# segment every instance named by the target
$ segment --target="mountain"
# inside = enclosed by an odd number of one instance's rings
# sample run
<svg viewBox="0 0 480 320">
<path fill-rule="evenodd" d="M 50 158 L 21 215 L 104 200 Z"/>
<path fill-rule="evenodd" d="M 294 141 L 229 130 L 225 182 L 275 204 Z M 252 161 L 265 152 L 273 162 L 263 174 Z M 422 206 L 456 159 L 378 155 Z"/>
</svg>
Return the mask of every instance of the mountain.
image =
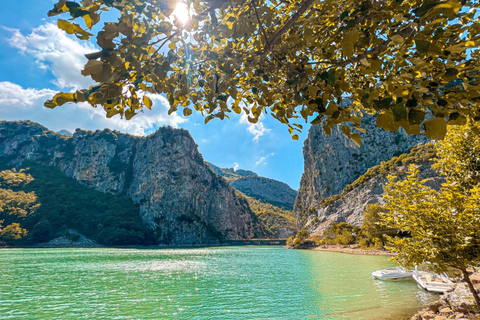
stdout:
<svg viewBox="0 0 480 320">
<path fill-rule="evenodd" d="M 360 148 L 344 135 L 338 126 L 332 130 L 331 135 L 326 135 L 320 125 L 315 125 L 310 128 L 308 137 L 304 145 L 304 170 L 294 208 L 294 212 L 298 226 L 306 226 L 310 231 L 324 229 L 330 222 L 340 222 L 345 221 L 357 225 L 361 224 L 362 215 L 367 204 L 378 201 L 383 190 L 382 185 L 385 181 L 383 176 L 367 175 L 369 179 L 364 176 L 368 171 L 376 172 L 381 166 L 376 169 L 371 169 L 385 161 L 389 161 L 394 157 L 406 157 L 414 146 L 427 141 L 424 136 L 407 135 L 402 129 L 397 133 L 386 131 L 376 128 L 374 116 L 367 116 L 362 119 L 362 126 L 367 130 L 368 134 L 362 134 L 362 144 Z M 354 183 L 357 179 L 361 179 L 362 183 Z M 352 188 L 354 184 L 357 188 Z"/>
<path fill-rule="evenodd" d="M 231 185 L 233 187 L 248 196 L 287 210 L 292 210 L 296 198 L 297 192 L 291 188 L 285 183 L 276 180 L 258 176 L 257 174 L 251 171 L 247 170 L 228 168 L 221 168 L 211 163 L 207 162 L 210 168 L 217 174 L 225 178 Z"/>
<path fill-rule="evenodd" d="M 239 169 L 227 168 L 221 168 L 211 163 L 207 162 L 210 168 L 217 174 L 225 178 L 237 191 L 237 196 L 246 200 L 253 211 L 266 228 L 269 235 L 278 238 L 287 238 L 295 233 L 297 228 L 295 219 L 293 213 L 293 205 L 296 195 L 296 191 L 292 189 L 285 183 L 275 180 L 259 176 L 252 171 Z"/>
<path fill-rule="evenodd" d="M 205 163 L 188 131 L 170 128 L 161 128 L 148 137 L 137 137 L 109 130 L 86 131 L 77 129 L 72 137 L 55 133 L 40 125 L 29 121 L 17 122 L 4 122 L 0 123 L 0 159 L 6 166 L 17 167 L 26 161 L 32 161 L 38 165 L 58 168 L 66 176 L 89 188 L 108 194 L 124 194 L 138 206 L 141 220 L 151 230 L 155 230 L 158 243 L 167 244 L 196 244 L 217 243 L 224 240 L 265 236 L 265 231 L 245 200 L 237 197 L 227 181 L 212 172 Z"/>
<path fill-rule="evenodd" d="M 57 132 L 60 133 L 58 134 L 69 136 L 73 136 L 73 133 L 67 130 L 63 129 Z"/>
</svg>

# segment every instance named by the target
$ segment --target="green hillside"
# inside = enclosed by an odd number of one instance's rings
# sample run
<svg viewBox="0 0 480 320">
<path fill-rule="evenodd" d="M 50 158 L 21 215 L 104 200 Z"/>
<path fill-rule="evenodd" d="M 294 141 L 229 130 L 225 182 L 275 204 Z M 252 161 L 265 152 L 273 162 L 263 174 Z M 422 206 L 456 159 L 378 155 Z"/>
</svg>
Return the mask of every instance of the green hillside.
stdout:
<svg viewBox="0 0 480 320">
<path fill-rule="evenodd" d="M 38 198 L 39 208 L 22 222 L 22 226 L 28 230 L 28 235 L 20 243 L 25 245 L 45 242 L 57 237 L 69 235 L 68 229 L 73 229 L 100 244 L 109 245 L 142 245 L 153 244 L 155 239 L 152 231 L 143 224 L 139 215 L 139 207 L 132 202 L 128 197 L 122 194 L 107 194 L 88 188 L 71 178 L 66 177 L 58 168 L 38 165 L 34 162 L 25 162 L 21 168 L 27 168 L 26 173 L 31 174 L 34 180 L 21 189 L 26 192 L 34 191 Z M 0 159 L 0 170 L 12 169 L 5 164 L 4 159 Z"/>
</svg>

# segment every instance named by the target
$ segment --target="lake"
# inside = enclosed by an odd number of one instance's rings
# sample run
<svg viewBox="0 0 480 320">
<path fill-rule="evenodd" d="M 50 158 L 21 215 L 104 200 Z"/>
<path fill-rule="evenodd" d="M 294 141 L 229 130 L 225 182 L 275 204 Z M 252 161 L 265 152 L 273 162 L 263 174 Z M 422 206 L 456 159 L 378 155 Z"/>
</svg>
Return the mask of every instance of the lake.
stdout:
<svg viewBox="0 0 480 320">
<path fill-rule="evenodd" d="M 182 249 L 121 249 L 105 248 L 83 249 L 0 249 L 0 319 L 370 319 L 406 319 L 426 304 L 437 299 L 438 295 L 425 292 L 418 288 L 414 281 L 384 282 L 372 279 L 371 274 L 373 270 L 392 266 L 387 257 L 354 255 L 340 253 L 282 249 L 275 246 L 243 246 Z"/>
</svg>

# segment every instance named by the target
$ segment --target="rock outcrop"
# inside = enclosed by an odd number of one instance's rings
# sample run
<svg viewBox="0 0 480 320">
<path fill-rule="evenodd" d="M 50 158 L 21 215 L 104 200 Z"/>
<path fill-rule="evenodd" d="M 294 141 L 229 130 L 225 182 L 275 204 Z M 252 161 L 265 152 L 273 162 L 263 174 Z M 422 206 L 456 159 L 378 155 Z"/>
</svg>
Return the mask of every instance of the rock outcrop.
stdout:
<svg viewBox="0 0 480 320">
<path fill-rule="evenodd" d="M 343 134 L 338 126 L 332 130 L 331 135 L 326 135 L 320 125 L 315 125 L 310 128 L 309 134 L 304 146 L 304 171 L 295 203 L 294 211 L 299 227 L 307 226 L 312 231 L 324 228 L 327 221 L 341 222 L 345 221 L 357 225 L 361 224 L 362 214 L 365 208 L 366 204 L 378 202 L 382 193 L 382 186 L 385 181 L 385 177 L 371 179 L 354 190 L 343 191 L 350 184 L 363 175 L 371 168 L 396 156 L 408 153 L 413 146 L 426 141 L 424 136 L 407 135 L 403 130 L 397 133 L 386 131 L 376 128 L 374 116 L 365 116 L 363 120 L 363 126 L 369 134 L 362 134 L 362 147 L 358 146 Z M 325 206 L 326 201 L 329 206 Z"/>
<path fill-rule="evenodd" d="M 433 319 L 442 320 L 451 319 L 476 320 L 480 319 L 480 315 L 479 311 L 476 307 L 475 300 L 466 283 L 462 282 L 455 285 L 454 289 L 443 294 L 439 300 L 429 304 L 427 308 L 423 309 L 413 316 L 410 320 L 422 320 Z M 477 293 L 480 293 L 480 274 L 471 275 L 471 280 Z"/>
<path fill-rule="evenodd" d="M 109 130 L 86 131 L 78 130 L 71 137 L 55 133 L 38 124 L 27 122 L 0 122 L 0 156 L 12 166 L 19 165 L 25 160 L 32 160 L 45 165 L 59 167 L 64 174 L 75 179 L 85 185 L 105 193 L 125 193 L 140 205 L 140 214 L 144 222 L 156 230 L 160 243 L 171 244 L 188 244 L 217 243 L 223 240 L 263 236 L 264 230 L 244 200 L 238 198 L 228 182 L 212 172 L 205 163 L 188 131 L 163 127 L 149 137 L 136 137 Z"/>
</svg>

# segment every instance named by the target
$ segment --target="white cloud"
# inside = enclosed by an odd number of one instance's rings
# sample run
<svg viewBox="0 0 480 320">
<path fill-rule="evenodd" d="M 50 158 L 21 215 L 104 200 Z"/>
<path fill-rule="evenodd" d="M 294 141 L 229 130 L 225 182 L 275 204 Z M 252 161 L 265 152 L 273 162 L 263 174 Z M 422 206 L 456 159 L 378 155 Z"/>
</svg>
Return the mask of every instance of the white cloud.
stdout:
<svg viewBox="0 0 480 320">
<path fill-rule="evenodd" d="M 255 164 L 255 166 L 264 165 L 268 164 L 267 163 L 266 161 L 267 157 L 261 157 Z"/>
<path fill-rule="evenodd" d="M 239 168 L 239 163 L 235 162 L 233 168 L 236 172 Z"/>
<path fill-rule="evenodd" d="M 94 108 L 85 103 L 75 104 L 67 104 L 53 110 L 43 107 L 44 101 L 50 98 L 55 94 L 54 90 L 25 88 L 10 82 L 0 82 L 0 119 L 5 120 L 30 120 L 38 122 L 52 130 L 57 131 L 63 129 L 73 131 L 77 128 L 93 130 L 107 128 L 115 129 L 120 131 L 138 135 L 146 135 L 157 126 L 168 125 L 175 127 L 187 120 L 175 114 L 168 115 L 168 101 L 163 97 L 159 95 L 151 96 L 154 105 L 152 109 L 136 115 L 131 120 L 127 121 L 117 116 L 107 119 L 104 110 L 100 108 Z"/>
<path fill-rule="evenodd" d="M 16 84 L 9 82 L 0 82 L 0 105 L 11 106 L 12 108 L 25 110 L 30 108 L 37 104 L 39 100 L 46 100 L 52 97 L 56 92 L 56 91 L 49 89 L 31 89 L 33 88 L 24 89 L 20 86 Z"/>
<path fill-rule="evenodd" d="M 82 89 L 87 88 L 94 83 L 89 77 L 82 76 L 80 72 L 87 60 L 84 55 L 97 50 L 92 43 L 84 41 L 81 42 L 69 36 L 55 25 L 48 23 L 34 29 L 30 34 L 26 35 L 15 29 L 6 29 L 12 32 L 12 36 L 8 39 L 8 43 L 12 46 L 19 49 L 22 54 L 30 55 L 34 57 L 40 69 L 50 69 L 56 79 L 53 83 L 61 88 L 65 88 Z"/>
<path fill-rule="evenodd" d="M 268 164 L 267 161 L 267 159 L 270 157 L 272 157 L 276 154 L 272 152 L 273 153 L 270 153 L 264 156 L 260 157 L 261 158 L 257 161 L 256 161 L 255 165 L 256 167 L 260 166 L 264 166 Z"/>
<path fill-rule="evenodd" d="M 17 84 L 9 82 L 0 82 L 0 120 L 31 120 L 42 124 L 55 131 L 66 129 L 72 131 L 78 128 L 92 130 L 109 128 L 137 135 L 146 135 L 158 126 L 167 125 L 175 127 L 187 120 L 175 114 L 168 115 L 168 102 L 162 95 L 150 95 L 154 105 L 151 111 L 145 110 L 127 121 L 117 116 L 107 119 L 103 108 L 94 108 L 85 103 L 63 105 L 53 110 L 43 107 L 45 100 L 50 99 L 57 91 L 49 89 L 24 88 Z M 48 23 L 32 30 L 31 34 L 25 35 L 14 29 L 8 29 L 13 35 L 7 40 L 11 46 L 18 48 L 21 53 L 35 58 L 39 69 L 51 70 L 55 78 L 54 84 L 64 90 L 72 90 L 88 88 L 94 82 L 89 78 L 82 76 L 80 72 L 87 60 L 83 54 L 97 50 L 93 44 L 70 37 L 60 30 L 53 24 Z"/>
<path fill-rule="evenodd" d="M 257 141 L 268 132 L 271 130 L 269 129 L 268 129 L 264 126 L 263 122 L 259 121 L 255 124 L 249 122 L 248 119 L 248 115 L 244 113 L 242 113 L 240 119 L 240 123 L 242 124 L 246 124 L 247 126 L 247 130 L 254 136 L 253 141 Z M 260 117 L 261 120 L 264 116 L 263 113 Z"/>
</svg>

